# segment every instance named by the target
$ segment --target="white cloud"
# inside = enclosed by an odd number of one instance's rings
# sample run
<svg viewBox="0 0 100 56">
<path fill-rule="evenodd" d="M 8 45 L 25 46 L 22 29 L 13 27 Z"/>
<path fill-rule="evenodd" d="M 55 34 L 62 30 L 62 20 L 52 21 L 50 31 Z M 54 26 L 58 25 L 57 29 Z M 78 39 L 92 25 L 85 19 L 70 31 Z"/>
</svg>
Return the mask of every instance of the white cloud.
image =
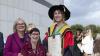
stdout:
<svg viewBox="0 0 100 56">
<path fill-rule="evenodd" d="M 90 12 L 83 18 L 90 19 L 100 19 L 100 11 L 96 11 L 94 12 Z"/>
<path fill-rule="evenodd" d="M 100 22 L 100 0 L 80 0 L 82 1 L 78 0 L 69 0 L 71 1 L 66 0 L 65 5 L 69 4 L 68 5 L 69 5 L 68 8 L 70 8 L 71 12 L 71 17 L 68 21 L 69 24 L 79 24 L 86 25 L 93 24 L 100 25 L 99 20 Z M 70 2 L 71 3 L 69 3 L 69 2 Z"/>
<path fill-rule="evenodd" d="M 100 10 L 100 1 L 98 0 L 97 0 L 89 6 L 90 9 L 93 10 L 91 9 L 96 10 Z"/>
</svg>

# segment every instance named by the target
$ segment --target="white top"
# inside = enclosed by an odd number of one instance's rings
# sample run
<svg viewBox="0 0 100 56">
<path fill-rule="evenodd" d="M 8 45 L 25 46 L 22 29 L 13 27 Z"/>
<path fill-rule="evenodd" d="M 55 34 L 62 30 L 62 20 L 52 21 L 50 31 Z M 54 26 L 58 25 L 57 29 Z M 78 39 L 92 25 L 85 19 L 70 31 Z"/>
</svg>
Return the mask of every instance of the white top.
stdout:
<svg viewBox="0 0 100 56">
<path fill-rule="evenodd" d="M 82 40 L 82 44 L 81 49 L 82 53 L 83 51 L 87 54 L 92 54 L 93 52 L 93 44 L 94 40 L 93 40 L 92 36 L 88 35 L 83 39 Z"/>
</svg>

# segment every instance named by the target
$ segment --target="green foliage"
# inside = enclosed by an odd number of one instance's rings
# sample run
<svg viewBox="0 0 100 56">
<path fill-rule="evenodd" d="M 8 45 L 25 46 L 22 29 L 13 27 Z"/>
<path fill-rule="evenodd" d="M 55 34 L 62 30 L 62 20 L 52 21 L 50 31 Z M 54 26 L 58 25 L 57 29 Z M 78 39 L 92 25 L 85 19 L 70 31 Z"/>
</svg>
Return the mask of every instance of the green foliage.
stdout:
<svg viewBox="0 0 100 56">
<path fill-rule="evenodd" d="M 84 27 L 83 26 L 79 24 L 74 24 L 76 25 L 72 25 L 71 28 L 72 32 L 75 34 L 77 29 L 82 29 L 83 31 Z"/>
<path fill-rule="evenodd" d="M 100 33 L 100 26 L 98 26 L 96 27 L 97 33 Z"/>
<path fill-rule="evenodd" d="M 92 30 L 92 33 L 94 40 L 95 38 L 98 32 L 99 34 L 100 32 L 100 26 L 97 26 L 93 24 L 88 25 L 84 27 L 85 26 L 78 24 L 74 24 L 76 25 L 72 25 L 71 28 L 71 29 L 75 36 L 75 34 L 77 29 L 82 29 L 83 30 L 89 28 Z"/>
</svg>

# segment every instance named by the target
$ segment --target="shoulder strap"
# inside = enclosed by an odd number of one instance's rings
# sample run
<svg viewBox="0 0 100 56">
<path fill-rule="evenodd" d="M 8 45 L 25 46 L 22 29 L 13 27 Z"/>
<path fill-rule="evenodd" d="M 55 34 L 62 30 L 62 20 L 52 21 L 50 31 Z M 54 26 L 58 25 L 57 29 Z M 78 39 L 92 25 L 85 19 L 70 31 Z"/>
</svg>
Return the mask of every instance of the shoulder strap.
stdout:
<svg viewBox="0 0 100 56">
<path fill-rule="evenodd" d="M 66 28 L 64 32 L 62 34 L 62 52 L 64 56 L 64 47 L 63 49 L 64 45 L 64 37 L 67 32 L 71 31 L 71 29 L 70 28 Z"/>
<path fill-rule="evenodd" d="M 71 33 L 71 29 L 70 28 L 66 28 L 64 32 L 62 33 L 62 37 L 64 37 L 66 33 L 70 31 Z"/>
</svg>

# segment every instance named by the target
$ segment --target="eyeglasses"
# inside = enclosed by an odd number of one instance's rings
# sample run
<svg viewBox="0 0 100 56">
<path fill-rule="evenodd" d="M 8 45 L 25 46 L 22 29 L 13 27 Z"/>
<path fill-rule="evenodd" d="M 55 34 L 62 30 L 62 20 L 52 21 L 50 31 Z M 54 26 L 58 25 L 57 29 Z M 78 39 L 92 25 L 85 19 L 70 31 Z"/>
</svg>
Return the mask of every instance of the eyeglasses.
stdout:
<svg viewBox="0 0 100 56">
<path fill-rule="evenodd" d="M 17 23 L 17 25 L 25 25 L 25 23 Z"/>
</svg>

